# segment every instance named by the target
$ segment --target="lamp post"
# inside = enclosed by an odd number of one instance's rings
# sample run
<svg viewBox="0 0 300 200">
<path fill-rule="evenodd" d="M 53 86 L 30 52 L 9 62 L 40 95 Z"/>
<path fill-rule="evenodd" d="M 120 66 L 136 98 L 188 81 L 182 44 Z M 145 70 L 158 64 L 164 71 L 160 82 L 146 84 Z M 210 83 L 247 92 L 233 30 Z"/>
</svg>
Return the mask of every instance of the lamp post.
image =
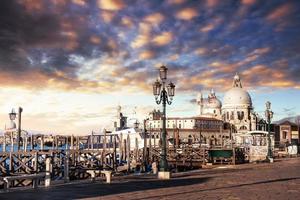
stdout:
<svg viewBox="0 0 300 200">
<path fill-rule="evenodd" d="M 273 113 L 271 109 L 271 102 L 267 101 L 266 104 L 265 116 L 267 120 L 268 126 L 268 152 L 267 157 L 270 162 L 273 162 L 272 154 L 271 137 L 271 121 L 273 117 Z"/>
<path fill-rule="evenodd" d="M 153 85 L 153 93 L 155 97 L 156 102 L 158 105 L 162 103 L 163 110 L 162 119 L 162 136 L 161 134 L 162 140 L 162 150 L 161 154 L 159 174 L 159 178 L 166 179 L 170 178 L 170 175 L 168 171 L 168 165 L 166 155 L 167 154 L 166 149 L 166 104 L 171 105 L 175 92 L 175 86 L 171 81 L 167 86 L 166 84 L 167 76 L 167 72 L 168 68 L 164 66 L 161 66 L 159 70 L 160 80 L 156 80 L 154 84 Z"/>
<path fill-rule="evenodd" d="M 20 140 L 21 136 L 21 114 L 23 110 L 20 106 L 18 109 L 18 132 L 17 139 L 18 151 L 20 150 L 21 144 L 21 138 Z M 14 121 L 16 119 L 17 115 L 14 109 L 13 108 L 10 114 L 9 112 L 9 117 L 11 121 Z"/>
</svg>

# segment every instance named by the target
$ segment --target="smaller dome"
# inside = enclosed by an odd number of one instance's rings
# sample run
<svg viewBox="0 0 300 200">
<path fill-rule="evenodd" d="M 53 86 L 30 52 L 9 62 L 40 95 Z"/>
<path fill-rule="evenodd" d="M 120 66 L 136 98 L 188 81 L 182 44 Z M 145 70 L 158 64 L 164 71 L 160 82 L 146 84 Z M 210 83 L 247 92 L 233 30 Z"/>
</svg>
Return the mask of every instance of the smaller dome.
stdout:
<svg viewBox="0 0 300 200">
<path fill-rule="evenodd" d="M 212 98 L 214 99 L 208 99 L 208 100 L 204 105 L 204 107 L 209 108 L 213 108 L 220 109 L 222 106 L 222 104 L 220 100 L 216 98 Z"/>
</svg>

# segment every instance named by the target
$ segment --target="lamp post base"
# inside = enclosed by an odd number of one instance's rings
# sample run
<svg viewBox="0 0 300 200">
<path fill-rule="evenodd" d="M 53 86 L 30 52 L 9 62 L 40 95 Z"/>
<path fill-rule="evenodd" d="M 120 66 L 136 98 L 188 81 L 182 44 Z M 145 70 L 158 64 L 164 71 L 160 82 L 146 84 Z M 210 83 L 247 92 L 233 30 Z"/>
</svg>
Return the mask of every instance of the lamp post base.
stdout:
<svg viewBox="0 0 300 200">
<path fill-rule="evenodd" d="M 267 161 L 270 163 L 273 163 L 274 161 L 275 160 L 271 157 L 267 157 Z"/>
<path fill-rule="evenodd" d="M 158 174 L 158 179 L 160 179 L 167 180 L 171 178 L 171 173 L 167 171 L 159 171 Z"/>
</svg>

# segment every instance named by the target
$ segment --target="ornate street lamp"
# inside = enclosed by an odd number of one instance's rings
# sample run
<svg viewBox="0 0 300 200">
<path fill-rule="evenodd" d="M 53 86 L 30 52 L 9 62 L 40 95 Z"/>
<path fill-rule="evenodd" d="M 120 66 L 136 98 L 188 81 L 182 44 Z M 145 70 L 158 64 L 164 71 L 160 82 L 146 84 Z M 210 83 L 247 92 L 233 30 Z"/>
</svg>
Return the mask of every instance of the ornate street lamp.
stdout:
<svg viewBox="0 0 300 200">
<path fill-rule="evenodd" d="M 21 142 L 21 116 L 23 109 L 20 107 L 19 106 L 18 113 L 18 133 L 17 138 L 18 150 L 20 150 Z M 15 120 L 17 115 L 14 109 L 13 108 L 10 114 L 9 112 L 9 117 L 11 121 L 14 121 Z"/>
<path fill-rule="evenodd" d="M 167 157 L 166 146 L 166 104 L 171 105 L 173 98 L 175 94 L 175 86 L 171 81 L 166 87 L 167 73 L 168 68 L 164 66 L 161 66 L 159 70 L 160 80 L 156 80 L 153 85 L 153 93 L 155 97 L 156 102 L 158 105 L 162 103 L 163 108 L 162 121 L 162 136 L 161 134 L 162 140 L 162 148 L 160 164 L 160 168 L 159 172 L 166 173 L 167 171 L 168 175 L 162 175 L 161 178 L 159 174 L 159 178 L 165 179 L 166 178 L 170 178 L 168 169 L 168 165 L 166 155 Z"/>
<path fill-rule="evenodd" d="M 272 150 L 271 139 L 271 121 L 273 117 L 273 113 L 271 109 L 271 102 L 267 101 L 266 103 L 266 107 L 265 116 L 267 120 L 268 126 L 268 152 L 267 156 L 269 161 L 272 162 L 273 162 Z"/>
<path fill-rule="evenodd" d="M 14 109 L 13 108 L 10 114 L 9 112 L 9 117 L 11 121 L 12 119 L 12 121 L 16 119 L 16 115 L 17 115 Z"/>
</svg>

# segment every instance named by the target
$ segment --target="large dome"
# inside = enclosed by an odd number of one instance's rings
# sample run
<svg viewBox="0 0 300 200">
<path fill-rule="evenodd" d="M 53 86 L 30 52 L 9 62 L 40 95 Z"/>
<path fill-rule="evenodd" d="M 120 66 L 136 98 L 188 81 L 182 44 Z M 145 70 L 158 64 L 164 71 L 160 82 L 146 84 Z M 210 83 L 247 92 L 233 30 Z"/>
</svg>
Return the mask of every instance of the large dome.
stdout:
<svg viewBox="0 0 300 200">
<path fill-rule="evenodd" d="M 226 105 L 246 105 L 252 107 L 252 101 L 250 96 L 248 92 L 243 89 L 238 87 L 233 87 L 235 88 L 232 88 L 228 91 L 225 93 L 224 100 L 224 105 L 226 108 Z"/>
<path fill-rule="evenodd" d="M 250 96 L 248 92 L 243 89 L 241 81 L 237 73 L 234 77 L 233 84 L 232 88 L 228 91 L 225 93 L 224 100 L 224 107 L 226 107 L 229 105 L 235 105 L 233 106 L 240 105 L 244 105 L 252 107 L 252 101 Z"/>
</svg>

